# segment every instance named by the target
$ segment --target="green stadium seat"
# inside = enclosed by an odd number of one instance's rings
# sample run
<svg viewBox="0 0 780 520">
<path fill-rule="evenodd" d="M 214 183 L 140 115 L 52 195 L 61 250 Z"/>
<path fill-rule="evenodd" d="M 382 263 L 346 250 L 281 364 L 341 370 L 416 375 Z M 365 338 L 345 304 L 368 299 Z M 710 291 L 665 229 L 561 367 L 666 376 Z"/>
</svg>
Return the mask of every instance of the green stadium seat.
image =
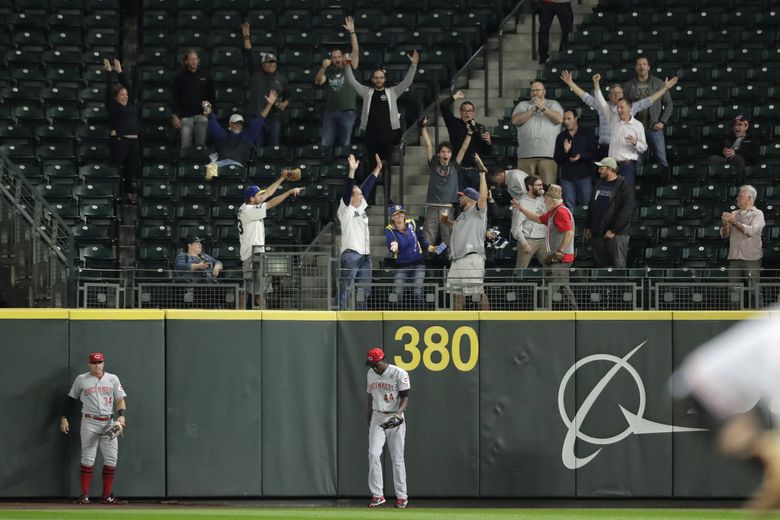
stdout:
<svg viewBox="0 0 780 520">
<path fill-rule="evenodd" d="M 81 105 L 77 102 L 62 102 L 58 103 L 54 102 L 48 102 L 45 107 L 45 115 L 56 124 L 58 120 L 82 120 Z"/>
<path fill-rule="evenodd" d="M 203 220 L 207 220 L 210 215 L 210 204 L 207 198 L 202 200 L 194 200 L 182 201 L 177 204 L 176 213 L 177 218 L 182 218 Z"/>
<path fill-rule="evenodd" d="M 103 180 L 91 179 L 82 184 L 76 186 L 73 192 L 74 196 L 80 201 L 84 199 L 94 199 L 98 198 L 109 199 L 117 198 L 120 193 L 119 184 L 118 180 Z"/>
<path fill-rule="evenodd" d="M 79 260 L 82 265 L 87 268 L 110 268 L 115 266 L 117 260 L 115 247 L 103 244 L 93 244 L 79 249 Z"/>
<path fill-rule="evenodd" d="M 680 259 L 680 252 L 679 248 L 665 245 L 654 247 L 644 249 L 644 264 L 651 267 L 672 267 L 678 264 Z"/>
<path fill-rule="evenodd" d="M 119 173 L 117 167 L 106 163 L 91 163 L 89 164 L 83 164 L 79 167 L 78 172 L 79 176 L 83 178 L 86 181 L 92 179 L 119 179 Z"/>
<path fill-rule="evenodd" d="M 174 238 L 173 227 L 167 224 L 142 224 L 139 231 L 139 237 L 143 240 L 147 241 L 150 240 L 170 242 Z"/>
<path fill-rule="evenodd" d="M 40 143 L 36 150 L 37 155 L 40 159 L 57 158 L 75 158 L 73 140 L 47 140 L 46 142 Z"/>
<path fill-rule="evenodd" d="M 95 142 L 87 142 L 79 144 L 77 154 L 81 161 L 89 162 L 106 161 L 110 158 L 110 151 L 107 144 Z"/>
<path fill-rule="evenodd" d="M 50 180 L 54 178 L 64 178 L 69 179 L 71 183 L 78 177 L 79 173 L 76 161 L 71 159 L 47 159 L 42 161 L 41 162 L 41 172 L 43 176 Z"/>
<path fill-rule="evenodd" d="M 172 173 L 175 172 L 175 168 L 165 162 L 154 162 L 150 163 L 146 163 L 142 166 L 141 175 L 144 178 L 154 178 L 158 179 L 160 178 L 166 180 L 170 179 Z"/>
<path fill-rule="evenodd" d="M 79 213 L 82 218 L 112 219 L 116 217 L 114 202 L 113 198 L 103 197 L 105 198 L 88 198 L 79 199 Z"/>
<path fill-rule="evenodd" d="M 62 199 L 49 201 L 52 207 L 59 216 L 64 219 L 74 219 L 79 217 L 78 209 L 75 200 L 71 199 Z"/>
<path fill-rule="evenodd" d="M 52 179 L 47 182 L 36 187 L 37 191 L 45 198 L 48 200 L 72 200 L 73 198 L 74 179 L 64 178 L 58 178 L 56 179 Z"/>
<path fill-rule="evenodd" d="M 167 179 L 160 179 L 148 180 L 149 179 L 142 181 L 142 194 L 143 198 L 154 199 L 173 199 L 173 189 Z"/>
<path fill-rule="evenodd" d="M 140 206 L 140 217 L 145 220 L 154 219 L 154 220 L 169 221 L 173 219 L 174 215 L 174 210 L 172 205 L 161 201 L 143 201 Z"/>
<path fill-rule="evenodd" d="M 177 196 L 179 200 L 192 199 L 198 199 L 202 200 L 211 198 L 211 184 L 204 180 L 199 182 L 195 181 L 179 182 L 177 186 Z"/>
<path fill-rule="evenodd" d="M 173 256 L 172 249 L 169 244 L 165 244 L 142 242 L 138 247 L 138 259 L 146 261 L 169 261 Z"/>
</svg>

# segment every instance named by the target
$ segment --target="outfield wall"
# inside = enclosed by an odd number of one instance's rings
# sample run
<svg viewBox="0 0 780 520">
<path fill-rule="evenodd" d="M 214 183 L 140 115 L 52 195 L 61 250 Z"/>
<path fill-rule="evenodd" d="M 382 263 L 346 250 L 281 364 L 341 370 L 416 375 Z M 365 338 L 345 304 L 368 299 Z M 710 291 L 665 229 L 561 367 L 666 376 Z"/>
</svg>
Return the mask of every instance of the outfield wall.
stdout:
<svg viewBox="0 0 780 520">
<path fill-rule="evenodd" d="M 1 431 L 0 498 L 78 496 L 78 419 L 72 418 L 72 434 L 66 438 L 58 429 L 61 403 L 75 375 L 87 371 L 87 352 L 105 352 L 107 371 L 118 374 L 128 394 L 128 428 L 121 444 L 115 491 L 121 497 L 342 497 L 367 495 L 367 436 L 364 352 L 383 344 L 390 361 L 410 371 L 412 387 L 407 418 L 406 462 L 411 497 L 741 497 L 750 494 L 759 480 L 754 468 L 722 458 L 711 451 L 709 432 L 683 430 L 698 424 L 688 405 L 671 401 L 666 385 L 671 372 L 692 349 L 749 314 L 732 312 L 454 312 L 112 311 L 43 309 L 0 311 L 0 408 L 4 412 Z M 386 470 L 386 493 L 392 495 L 392 475 Z M 92 492 L 99 493 L 100 473 L 97 469 Z"/>
</svg>

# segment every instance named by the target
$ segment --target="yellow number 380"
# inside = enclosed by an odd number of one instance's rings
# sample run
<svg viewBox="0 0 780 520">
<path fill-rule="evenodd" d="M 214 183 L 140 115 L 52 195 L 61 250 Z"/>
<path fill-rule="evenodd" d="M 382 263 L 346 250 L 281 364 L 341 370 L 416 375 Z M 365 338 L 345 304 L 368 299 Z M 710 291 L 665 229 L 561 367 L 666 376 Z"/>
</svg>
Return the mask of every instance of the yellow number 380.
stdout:
<svg viewBox="0 0 780 520">
<path fill-rule="evenodd" d="M 421 359 L 425 367 L 429 370 L 438 372 L 446 369 L 451 360 L 457 370 L 465 372 L 473 370 L 478 362 L 479 354 L 479 342 L 477 333 L 472 327 L 464 326 L 459 327 L 453 332 L 451 343 L 448 331 L 442 326 L 433 326 L 425 329 L 423 335 L 424 351 L 420 353 L 420 332 L 414 327 L 406 325 L 399 328 L 396 332 L 395 341 L 403 341 L 408 337 L 408 341 L 404 343 L 404 350 L 411 355 L 411 359 L 405 360 L 403 355 L 394 355 L 394 363 L 399 367 L 408 371 L 414 370 L 419 366 Z M 465 363 L 461 354 L 461 342 L 465 336 L 469 341 L 469 354 Z"/>
</svg>

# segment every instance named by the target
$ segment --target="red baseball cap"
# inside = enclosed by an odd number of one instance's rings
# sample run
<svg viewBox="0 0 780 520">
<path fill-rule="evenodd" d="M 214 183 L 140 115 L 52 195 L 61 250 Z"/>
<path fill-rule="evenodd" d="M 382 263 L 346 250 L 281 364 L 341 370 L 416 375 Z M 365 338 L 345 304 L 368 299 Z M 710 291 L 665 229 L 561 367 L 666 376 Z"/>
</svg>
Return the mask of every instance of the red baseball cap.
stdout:
<svg viewBox="0 0 780 520">
<path fill-rule="evenodd" d="M 367 355 L 366 366 L 373 366 L 384 359 L 385 355 L 381 348 L 373 348 L 367 351 Z"/>
<path fill-rule="evenodd" d="M 93 352 L 95 353 L 90 353 L 88 357 L 90 363 L 97 362 L 104 362 L 105 360 L 104 356 L 102 353 L 98 352 Z"/>
</svg>

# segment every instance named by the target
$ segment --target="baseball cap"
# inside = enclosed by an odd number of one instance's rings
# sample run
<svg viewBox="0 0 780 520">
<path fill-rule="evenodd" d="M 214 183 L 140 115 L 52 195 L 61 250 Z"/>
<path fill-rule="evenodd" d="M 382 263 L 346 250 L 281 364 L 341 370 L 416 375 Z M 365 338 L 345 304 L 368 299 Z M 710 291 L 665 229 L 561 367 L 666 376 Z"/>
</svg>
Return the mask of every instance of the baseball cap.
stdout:
<svg viewBox="0 0 780 520">
<path fill-rule="evenodd" d="M 384 352 L 379 348 L 373 348 L 367 351 L 367 355 L 366 366 L 375 366 L 376 364 L 384 359 Z"/>
<path fill-rule="evenodd" d="M 88 359 L 90 363 L 97 362 L 104 362 L 105 360 L 103 353 L 98 352 L 94 352 L 89 354 Z"/>
<path fill-rule="evenodd" d="M 733 120 L 733 123 L 748 123 L 749 125 L 749 121 L 746 116 L 742 114 L 738 114 Z"/>
<path fill-rule="evenodd" d="M 229 122 L 231 124 L 239 122 L 243 123 L 244 122 L 244 118 L 239 114 L 234 114 L 230 117 Z"/>
<path fill-rule="evenodd" d="M 261 63 L 277 62 L 277 59 L 274 53 L 262 53 L 260 59 Z"/>
<path fill-rule="evenodd" d="M 388 208 L 388 219 L 392 218 L 395 214 L 400 213 L 405 211 L 404 207 L 401 205 L 393 205 Z"/>
<path fill-rule="evenodd" d="M 186 244 L 190 244 L 200 242 L 204 242 L 204 239 L 201 238 L 197 236 L 191 235 L 186 238 Z"/>
<path fill-rule="evenodd" d="M 265 189 L 261 189 L 256 185 L 251 185 L 245 189 L 244 195 L 247 200 L 253 197 L 259 193 L 262 193 L 266 191 Z"/>
<path fill-rule="evenodd" d="M 479 201 L 479 192 L 473 188 L 469 187 L 465 189 L 464 190 L 464 191 L 458 193 L 459 196 L 465 196 L 475 201 Z"/>
<path fill-rule="evenodd" d="M 606 157 L 600 161 L 594 163 L 598 166 L 602 166 L 616 170 L 618 169 L 617 161 L 614 158 L 610 157 Z"/>
</svg>

